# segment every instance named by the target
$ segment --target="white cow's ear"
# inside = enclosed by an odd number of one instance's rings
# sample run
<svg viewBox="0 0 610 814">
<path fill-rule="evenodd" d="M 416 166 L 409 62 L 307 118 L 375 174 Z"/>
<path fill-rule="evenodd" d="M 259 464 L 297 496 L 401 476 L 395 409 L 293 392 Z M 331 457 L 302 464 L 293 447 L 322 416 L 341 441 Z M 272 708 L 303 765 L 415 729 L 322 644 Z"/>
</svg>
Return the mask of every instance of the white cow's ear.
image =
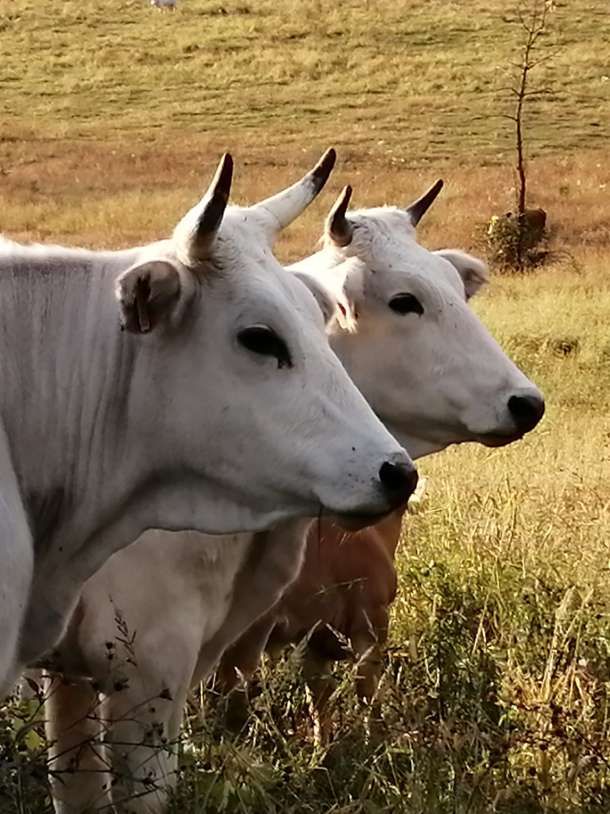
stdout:
<svg viewBox="0 0 610 814">
<path fill-rule="evenodd" d="M 294 273 L 302 283 L 306 285 L 316 300 L 322 312 L 326 327 L 330 328 L 335 320 L 341 328 L 351 331 L 355 329 L 355 315 L 353 307 L 343 290 L 336 286 L 330 287 L 307 272 L 295 271 Z"/>
<path fill-rule="evenodd" d="M 350 332 L 355 332 L 357 328 L 359 304 L 363 302 L 364 298 L 364 280 L 362 268 L 358 268 L 345 273 L 340 283 L 339 306 L 341 313 L 338 321 L 342 328 Z"/>
<path fill-rule="evenodd" d="M 176 267 L 166 260 L 149 261 L 132 267 L 120 275 L 116 282 L 115 293 L 120 306 L 122 327 L 131 332 L 140 334 L 149 332 L 160 322 L 168 316 L 177 303 L 181 289 L 180 275 Z"/>
<path fill-rule="evenodd" d="M 459 250 L 444 249 L 434 252 L 434 253 L 446 259 L 457 269 L 463 282 L 467 300 L 474 296 L 478 291 L 488 280 L 488 269 L 486 264 L 479 259 Z"/>
</svg>

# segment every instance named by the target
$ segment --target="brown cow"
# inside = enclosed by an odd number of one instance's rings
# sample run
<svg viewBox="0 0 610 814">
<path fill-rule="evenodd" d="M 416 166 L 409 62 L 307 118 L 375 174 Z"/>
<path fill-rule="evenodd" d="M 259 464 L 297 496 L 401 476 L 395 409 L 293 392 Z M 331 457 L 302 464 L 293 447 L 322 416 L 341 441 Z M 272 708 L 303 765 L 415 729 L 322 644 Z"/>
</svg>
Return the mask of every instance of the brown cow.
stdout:
<svg viewBox="0 0 610 814">
<path fill-rule="evenodd" d="M 304 671 L 312 702 L 316 741 L 327 741 L 330 728 L 330 712 L 329 701 L 335 686 L 330 673 L 333 661 L 355 658 L 357 662 L 356 690 L 361 703 L 370 704 L 374 702 L 383 665 L 383 649 L 387 639 L 390 607 L 396 595 L 397 579 L 394 559 L 401 532 L 404 509 L 399 509 L 371 528 L 346 533 L 329 519 L 323 519 L 311 526 L 308 535 L 305 557 L 300 574 L 276 607 L 254 624 L 223 656 L 217 674 L 217 684 L 221 692 L 229 694 L 229 723 L 234 726 L 243 722 L 246 709 L 246 692 L 239 677 L 251 678 L 265 648 L 273 651 L 305 639 Z"/>
</svg>

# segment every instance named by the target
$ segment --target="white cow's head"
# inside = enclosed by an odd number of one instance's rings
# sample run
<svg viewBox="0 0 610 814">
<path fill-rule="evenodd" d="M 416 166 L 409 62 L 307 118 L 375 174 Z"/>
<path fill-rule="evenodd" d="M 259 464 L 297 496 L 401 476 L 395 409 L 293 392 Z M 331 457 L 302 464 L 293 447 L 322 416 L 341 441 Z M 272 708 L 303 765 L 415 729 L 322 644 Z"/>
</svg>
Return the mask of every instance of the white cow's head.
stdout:
<svg viewBox="0 0 610 814">
<path fill-rule="evenodd" d="M 333 290 L 353 330 L 337 330 L 331 342 L 351 376 L 387 428 L 402 442 L 414 458 L 442 449 L 452 443 L 475 441 L 494 447 L 515 441 L 537 425 L 544 412 L 544 401 L 539 391 L 504 353 L 468 305 L 468 301 L 486 281 L 486 265 L 481 261 L 459 250 L 428 251 L 416 242 L 415 227 L 442 187 L 440 180 L 423 196 L 406 209 L 384 207 L 347 212 L 352 189 L 345 188 L 326 221 L 325 250 L 291 268 L 310 274 Z"/>
<path fill-rule="evenodd" d="M 150 364 L 139 367 L 148 372 L 138 384 L 146 408 L 164 412 L 166 419 L 162 440 L 165 466 L 188 471 L 203 486 L 199 510 L 209 531 L 254 530 L 291 515 L 311 516 L 323 509 L 342 515 L 378 515 L 403 502 L 415 486 L 416 476 L 410 459 L 374 415 L 329 347 L 323 316 L 308 288 L 278 264 L 271 251 L 278 232 L 294 220 L 322 189 L 335 161 L 334 151 L 329 151 L 312 171 L 291 187 L 251 207 L 227 207 L 232 174 L 232 158 L 225 156 L 205 197 L 178 224 L 171 239 L 148 247 L 140 261 L 118 278 L 116 288 L 124 325 L 138 349 L 149 354 Z"/>
</svg>

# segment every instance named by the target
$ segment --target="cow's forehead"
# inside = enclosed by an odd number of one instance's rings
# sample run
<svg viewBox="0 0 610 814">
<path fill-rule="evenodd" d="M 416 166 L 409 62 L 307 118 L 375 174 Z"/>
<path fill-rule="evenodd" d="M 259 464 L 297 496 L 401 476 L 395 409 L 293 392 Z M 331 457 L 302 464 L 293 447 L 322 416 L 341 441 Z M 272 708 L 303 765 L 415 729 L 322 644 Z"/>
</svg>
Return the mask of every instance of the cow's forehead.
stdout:
<svg viewBox="0 0 610 814">
<path fill-rule="evenodd" d="M 253 208 L 232 206 L 226 209 L 220 226 L 211 246 L 209 259 L 211 266 L 219 272 L 216 282 L 221 287 L 228 288 L 229 301 L 249 302 L 255 307 L 280 310 L 287 316 L 301 314 L 306 320 L 320 322 L 321 312 L 314 299 L 305 286 L 292 274 L 283 268 L 273 253 L 266 224 Z M 173 240 L 164 240 L 143 248 L 143 259 L 164 257 L 176 261 L 176 246 Z"/>
<path fill-rule="evenodd" d="M 272 252 L 264 227 L 256 213 L 251 209 L 232 206 L 226 209 L 219 227 L 210 246 L 208 260 L 216 267 L 225 272 L 230 272 L 231 279 L 237 279 L 241 273 L 251 275 L 253 266 L 259 266 L 263 269 L 276 270 L 281 267 Z M 175 256 L 178 247 L 175 241 L 161 241 L 148 248 L 151 254 L 157 251 L 162 254 L 165 249 Z"/>
<path fill-rule="evenodd" d="M 415 232 L 406 211 L 393 207 L 379 207 L 374 209 L 360 210 L 350 214 L 350 220 L 355 226 L 352 244 L 349 249 L 350 256 L 360 259 L 360 268 L 365 273 L 368 285 L 377 290 L 381 290 L 410 283 L 424 289 L 432 288 L 440 293 L 464 295 L 463 285 L 456 269 L 446 260 L 417 243 Z"/>
<path fill-rule="evenodd" d="M 304 283 L 294 274 L 288 271 L 278 264 L 275 268 L 257 266 L 256 277 L 259 291 L 265 291 L 265 296 L 275 302 L 293 322 L 296 317 L 304 319 L 306 325 L 314 324 L 318 327 L 323 327 L 323 319 L 320 307 Z"/>
<path fill-rule="evenodd" d="M 349 213 L 350 220 L 357 224 L 362 224 L 373 233 L 379 236 L 399 236 L 405 234 L 413 236 L 416 232 L 406 211 L 395 206 L 382 206 L 373 208 L 354 210 Z"/>
<path fill-rule="evenodd" d="M 226 212 L 213 247 L 214 262 L 225 272 L 225 278 L 229 284 L 237 287 L 254 304 L 264 302 L 267 307 L 275 307 L 293 319 L 298 314 L 304 317 L 307 322 L 321 322 L 321 311 L 314 298 L 300 280 L 282 266 L 274 255 L 264 227 L 251 208 L 230 207 Z"/>
<path fill-rule="evenodd" d="M 252 209 L 236 207 L 229 207 L 225 213 L 212 251 L 222 261 L 229 262 L 233 265 L 237 265 L 241 262 L 256 262 L 268 267 L 277 269 L 279 264 L 272 252 L 272 248 L 265 233 L 263 224 Z"/>
</svg>

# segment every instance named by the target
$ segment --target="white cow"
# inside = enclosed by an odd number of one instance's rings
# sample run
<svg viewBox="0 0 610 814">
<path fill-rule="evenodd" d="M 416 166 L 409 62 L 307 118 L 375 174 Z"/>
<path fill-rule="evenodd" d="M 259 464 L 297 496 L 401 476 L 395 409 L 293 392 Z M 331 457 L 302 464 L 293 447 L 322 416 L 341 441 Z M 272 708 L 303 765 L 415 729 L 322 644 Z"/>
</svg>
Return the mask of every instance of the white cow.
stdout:
<svg viewBox="0 0 610 814">
<path fill-rule="evenodd" d="M 176 7 L 176 0 L 150 0 L 150 4 L 160 10 L 167 9 L 171 11 L 174 11 Z"/>
<path fill-rule="evenodd" d="M 279 265 L 270 251 L 275 237 L 317 195 L 335 162 L 332 150 L 301 182 L 253 207 L 226 209 L 232 174 L 232 159 L 225 155 L 206 197 L 179 222 L 171 239 L 123 252 L 100 252 L 0 243 L 0 356 L 3 381 L 0 398 L 0 692 L 10 687 L 21 665 L 39 657 L 58 640 L 83 585 L 112 554 L 149 528 L 192 529 L 214 533 L 262 529 L 289 517 L 314 514 L 322 509 L 352 516 L 377 515 L 404 501 L 414 486 L 414 470 L 409 458 L 374 416 L 329 347 L 319 308 L 303 284 Z"/>
<path fill-rule="evenodd" d="M 347 304 L 348 316 L 357 325 L 357 331 L 341 331 L 332 337 L 332 345 L 351 376 L 388 429 L 416 457 L 438 451 L 451 444 L 473 441 L 497 447 L 514 441 L 536 426 L 545 409 L 541 393 L 509 359 L 469 307 L 468 301 L 486 281 L 486 265 L 460 250 L 429 251 L 415 241 L 415 226 L 443 187 L 440 180 L 406 210 L 387 206 L 347 213 L 352 188 L 345 187 L 327 221 L 324 248 L 317 254 L 291 267 L 321 280 L 338 292 Z"/>
<path fill-rule="evenodd" d="M 234 537 L 231 562 L 224 555 L 230 546 L 202 544 L 197 533 L 175 534 L 170 545 L 165 532 L 150 532 L 112 558 L 86 587 L 59 655 L 66 673 L 90 675 L 107 694 L 101 706 L 90 684 L 54 682 L 47 707 L 49 739 L 55 743 L 50 766 L 59 775 L 54 785 L 56 811 L 62 814 L 108 804 L 107 790 L 113 780 L 113 798 L 122 812 L 156 812 L 164 808 L 164 789 L 174 784 L 175 748 L 187 689 L 210 674 L 222 651 L 276 600 L 299 571 L 307 522 L 291 521 L 261 535 Z M 459 251 L 431 253 L 415 242 L 415 226 L 441 187 L 437 186 L 406 210 L 380 208 L 345 215 L 350 191 L 344 191 L 327 224 L 324 250 L 292 268 L 332 289 L 351 326 L 336 325 L 331 343 L 387 424 L 420 456 L 451 443 L 477 441 L 493 445 L 512 442 L 533 426 L 545 407 L 539 391 L 506 356 L 466 304 L 485 279 L 484 263 Z M 100 723 L 88 715 L 93 708 L 102 719 L 106 745 L 99 746 Z M 135 639 L 126 646 L 123 624 Z M 86 771 L 73 774 L 75 765 Z"/>
</svg>

